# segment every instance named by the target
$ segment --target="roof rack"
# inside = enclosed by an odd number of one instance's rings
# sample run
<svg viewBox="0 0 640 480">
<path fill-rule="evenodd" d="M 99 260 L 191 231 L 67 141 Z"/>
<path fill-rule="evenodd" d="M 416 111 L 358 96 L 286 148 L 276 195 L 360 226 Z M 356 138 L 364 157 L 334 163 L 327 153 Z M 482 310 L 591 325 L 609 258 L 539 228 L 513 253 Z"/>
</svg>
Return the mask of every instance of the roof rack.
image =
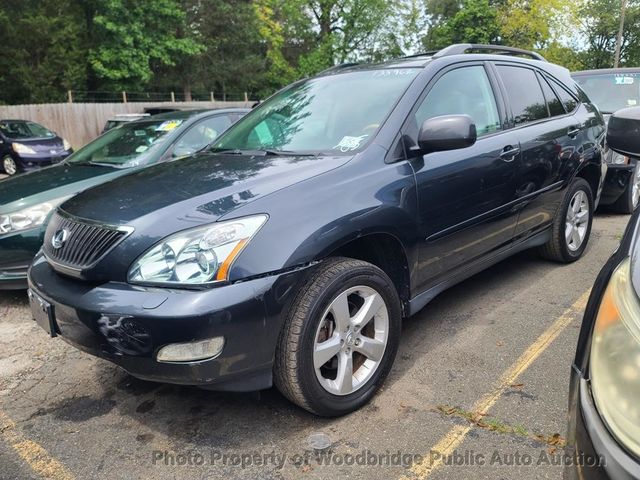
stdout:
<svg viewBox="0 0 640 480">
<path fill-rule="evenodd" d="M 495 52 L 499 54 L 518 56 L 525 56 L 535 60 L 546 61 L 544 57 L 538 53 L 518 48 L 499 45 L 475 44 L 453 44 L 439 51 L 433 55 L 433 58 L 437 58 L 447 56 L 467 53 L 471 50 L 476 51 L 480 51 Z"/>
<path fill-rule="evenodd" d="M 430 57 L 434 55 L 439 52 L 438 50 L 435 50 L 431 51 L 421 52 L 416 54 L 408 55 L 402 57 L 400 58 L 405 59 L 418 58 L 428 56 Z"/>
</svg>

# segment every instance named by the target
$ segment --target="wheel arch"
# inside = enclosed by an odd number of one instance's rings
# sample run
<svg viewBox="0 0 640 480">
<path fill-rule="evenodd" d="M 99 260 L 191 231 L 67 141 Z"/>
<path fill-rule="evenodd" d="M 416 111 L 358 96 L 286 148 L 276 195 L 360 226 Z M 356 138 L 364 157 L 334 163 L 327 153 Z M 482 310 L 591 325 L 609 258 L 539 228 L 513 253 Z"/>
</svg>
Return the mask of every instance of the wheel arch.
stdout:
<svg viewBox="0 0 640 480">
<path fill-rule="evenodd" d="M 411 287 L 409 261 L 405 248 L 400 240 L 393 234 L 386 232 L 373 232 L 353 238 L 344 239 L 330 250 L 323 253 L 317 260 L 323 260 L 327 258 L 339 256 L 365 261 L 376 266 L 385 272 L 393 283 L 403 306 L 405 312 L 410 298 Z"/>
<path fill-rule="evenodd" d="M 575 178 L 582 178 L 587 181 L 592 191 L 593 198 L 595 202 L 599 195 L 600 190 L 602 183 L 602 174 L 601 167 L 593 163 L 587 163 L 580 168 L 576 173 Z"/>
</svg>

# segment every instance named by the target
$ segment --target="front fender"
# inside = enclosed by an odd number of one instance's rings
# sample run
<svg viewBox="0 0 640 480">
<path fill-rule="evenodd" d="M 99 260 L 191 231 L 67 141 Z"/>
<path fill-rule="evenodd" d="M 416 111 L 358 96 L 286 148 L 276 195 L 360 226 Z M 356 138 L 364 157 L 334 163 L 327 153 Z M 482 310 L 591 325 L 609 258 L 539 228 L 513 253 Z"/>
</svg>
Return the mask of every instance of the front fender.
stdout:
<svg viewBox="0 0 640 480">
<path fill-rule="evenodd" d="M 418 237 L 416 228 L 417 204 L 415 181 L 412 168 L 407 161 L 384 165 L 381 154 L 378 158 L 368 160 L 368 164 L 376 166 L 363 173 L 362 166 L 367 164 L 367 158 L 358 158 L 344 166 L 274 193 L 236 210 L 224 218 L 229 218 L 267 212 L 269 220 L 251 241 L 232 266 L 230 272 L 230 282 L 283 270 L 306 264 L 322 258 L 341 246 L 361 236 L 373 233 L 387 233 L 397 238 L 404 248 L 410 268 L 416 263 Z"/>
</svg>

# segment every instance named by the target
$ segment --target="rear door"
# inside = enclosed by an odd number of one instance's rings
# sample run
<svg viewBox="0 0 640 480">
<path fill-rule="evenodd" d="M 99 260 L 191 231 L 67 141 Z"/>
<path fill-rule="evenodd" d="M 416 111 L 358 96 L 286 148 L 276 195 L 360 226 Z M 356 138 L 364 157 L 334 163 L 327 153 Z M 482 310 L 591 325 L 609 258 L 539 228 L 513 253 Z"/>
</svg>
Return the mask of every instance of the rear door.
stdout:
<svg viewBox="0 0 640 480">
<path fill-rule="evenodd" d="M 496 69 L 504 87 L 510 108 L 510 122 L 518 136 L 522 154 L 521 166 L 519 170 L 516 190 L 518 198 L 522 200 L 518 207 L 520 211 L 515 237 L 524 238 L 544 229 L 550 225 L 562 197 L 562 191 L 577 151 L 582 126 L 566 109 L 544 74 L 533 67 L 505 62 L 495 64 Z M 573 109 L 578 105 L 575 101 Z"/>
<path fill-rule="evenodd" d="M 503 101 L 492 74 L 484 63 L 467 62 L 451 66 L 441 72 L 432 80 L 410 116 L 403 130 L 409 153 L 416 143 L 419 126 L 428 118 L 452 114 L 467 114 L 474 120 L 479 137 L 472 147 L 409 157 L 416 176 L 421 244 L 419 255 L 418 288 L 428 287 L 451 275 L 457 268 L 511 243 L 518 214 L 510 208 L 516 199 L 516 181 L 519 162 L 519 147 L 516 133 L 503 130 L 504 109 Z"/>
</svg>

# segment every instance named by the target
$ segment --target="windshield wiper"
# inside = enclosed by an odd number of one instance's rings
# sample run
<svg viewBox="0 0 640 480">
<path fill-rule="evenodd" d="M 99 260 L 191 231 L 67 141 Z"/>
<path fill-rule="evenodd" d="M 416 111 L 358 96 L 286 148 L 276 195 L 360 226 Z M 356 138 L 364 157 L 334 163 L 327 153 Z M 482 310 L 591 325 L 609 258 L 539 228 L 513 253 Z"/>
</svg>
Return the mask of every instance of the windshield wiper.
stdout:
<svg viewBox="0 0 640 480">
<path fill-rule="evenodd" d="M 287 150 L 265 149 L 246 150 L 238 149 L 211 149 L 210 152 L 217 154 L 237 155 L 274 156 L 317 156 L 313 153 L 304 153 L 293 151 Z"/>
<path fill-rule="evenodd" d="M 119 165 L 111 163 L 105 163 L 89 161 L 85 161 L 87 162 L 64 162 L 69 165 L 86 166 L 95 166 L 106 167 L 117 168 L 121 168 Z"/>
</svg>

